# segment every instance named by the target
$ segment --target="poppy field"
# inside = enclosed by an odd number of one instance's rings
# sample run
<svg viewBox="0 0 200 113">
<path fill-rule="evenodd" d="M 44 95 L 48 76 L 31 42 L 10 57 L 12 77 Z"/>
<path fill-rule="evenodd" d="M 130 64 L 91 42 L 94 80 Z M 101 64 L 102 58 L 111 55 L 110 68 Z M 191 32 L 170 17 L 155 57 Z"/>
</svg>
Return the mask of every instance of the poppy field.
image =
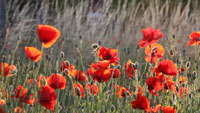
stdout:
<svg viewBox="0 0 200 113">
<path fill-rule="evenodd" d="M 48 25 L 39 24 L 36 30 L 35 40 L 39 42 L 35 46 L 33 42 L 28 45 L 23 45 L 24 42 L 19 39 L 15 48 L 12 53 L 2 56 L 0 67 L 0 73 L 1 77 L 0 90 L 0 113 L 35 113 L 39 112 L 44 113 L 80 113 L 84 112 L 89 113 L 119 112 L 132 113 L 138 113 L 142 112 L 149 113 L 188 113 L 186 112 L 195 113 L 200 112 L 200 105 L 199 70 L 199 42 L 200 33 L 193 31 L 188 37 L 188 45 L 192 47 L 196 51 L 192 57 L 188 57 L 185 55 L 185 51 L 179 52 L 172 49 L 169 50 L 159 43 L 164 38 L 164 35 L 160 29 L 155 29 L 152 27 L 141 29 L 143 36 L 135 47 L 137 49 L 136 58 L 121 59 L 122 54 L 126 56 L 128 50 L 121 51 L 120 44 L 115 48 L 105 47 L 99 42 L 89 45 L 92 49 L 91 54 L 87 54 L 93 57 L 93 61 L 87 64 L 84 62 L 82 42 L 83 43 L 81 36 L 80 39 L 80 43 L 76 48 L 80 59 L 76 62 L 69 61 L 68 55 L 59 48 L 55 48 L 58 53 L 54 59 L 52 50 L 55 44 L 59 42 L 59 45 L 64 46 L 61 36 L 62 36 L 62 32 L 58 29 L 52 26 Z M 20 45 L 23 50 L 23 57 L 17 57 L 17 49 Z M 175 36 L 172 36 L 170 40 L 174 40 Z"/>
</svg>

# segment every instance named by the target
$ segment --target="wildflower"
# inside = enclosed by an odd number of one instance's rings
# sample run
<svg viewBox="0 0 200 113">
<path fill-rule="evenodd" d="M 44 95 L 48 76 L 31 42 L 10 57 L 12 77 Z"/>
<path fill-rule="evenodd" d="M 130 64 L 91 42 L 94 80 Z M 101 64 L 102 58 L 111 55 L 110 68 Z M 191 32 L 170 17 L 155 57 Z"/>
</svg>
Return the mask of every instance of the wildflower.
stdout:
<svg viewBox="0 0 200 113">
<path fill-rule="evenodd" d="M 165 75 L 161 75 L 160 77 L 159 75 L 159 78 L 162 82 L 164 86 L 164 87 L 167 91 L 168 89 L 173 92 L 176 93 L 176 87 L 174 82 L 169 76 Z"/>
<path fill-rule="evenodd" d="M 93 94 L 95 97 L 99 91 L 99 89 L 96 83 L 92 84 L 88 83 L 85 85 L 85 89 L 89 92 L 91 93 L 89 94 Z"/>
<path fill-rule="evenodd" d="M 19 84 L 15 92 L 15 98 L 19 98 L 20 100 L 21 101 L 28 104 L 33 105 L 35 101 L 35 98 L 33 98 L 33 93 L 30 93 L 27 89 L 20 85 Z"/>
<path fill-rule="evenodd" d="M 138 92 L 136 100 L 131 102 L 133 110 L 134 109 L 140 109 L 144 110 L 148 112 L 151 108 L 150 107 L 150 102 L 147 97 L 143 96 L 142 89 L 142 88 L 143 87 L 139 86 Z"/>
<path fill-rule="evenodd" d="M 51 76 L 47 78 L 47 85 L 51 87 L 51 88 L 58 89 L 64 89 L 65 88 L 67 83 L 66 84 L 66 79 L 63 75 L 56 73 L 57 74 L 52 74 Z"/>
<path fill-rule="evenodd" d="M 15 75 L 17 71 L 15 64 L 14 66 L 13 64 L 9 66 L 7 63 L 3 63 L 3 61 L 0 65 L 0 74 L 1 76 L 3 70 L 4 72 L 4 76 L 6 76 L 6 77 Z M 4 69 L 1 68 L 5 67 L 4 68 Z"/>
<path fill-rule="evenodd" d="M 120 70 L 118 69 L 110 69 L 111 75 L 112 73 L 112 78 L 119 78 L 119 77 L 121 74 Z"/>
<path fill-rule="evenodd" d="M 57 40 L 60 36 L 61 35 L 59 30 L 52 26 L 48 25 L 43 25 L 39 24 L 38 27 L 37 31 L 38 31 L 39 40 L 42 42 L 43 47 L 48 48 L 52 46 Z"/>
<path fill-rule="evenodd" d="M 22 110 L 22 107 L 15 107 L 14 112 L 17 113 L 26 113 L 26 110 L 24 110 L 26 109 Z"/>
<path fill-rule="evenodd" d="M 190 41 L 189 44 L 190 46 L 199 45 L 200 41 L 200 32 L 192 32 L 189 37 L 190 37 Z"/>
<path fill-rule="evenodd" d="M 156 105 L 154 108 L 151 108 L 151 112 L 154 113 L 156 113 L 160 110 L 161 104 Z"/>
<path fill-rule="evenodd" d="M 74 83 L 73 86 L 74 86 L 74 90 L 73 88 L 75 94 L 76 94 L 81 97 L 85 97 L 84 90 L 83 86 L 79 83 Z"/>
<path fill-rule="evenodd" d="M 97 55 L 103 60 L 108 60 L 111 62 L 109 63 L 114 63 L 116 65 L 119 60 L 119 57 L 117 57 L 118 53 L 119 52 L 115 49 L 110 49 L 112 48 L 106 49 L 105 47 L 101 46 L 98 51 Z"/>
<path fill-rule="evenodd" d="M 120 98 L 121 98 L 125 97 L 129 95 L 133 95 L 133 93 L 126 88 L 124 87 L 120 87 L 119 85 L 115 85 L 116 93 L 116 95 Z"/>
<path fill-rule="evenodd" d="M 27 55 L 27 56 L 31 61 L 35 61 L 36 62 L 40 60 L 42 55 L 41 51 L 36 48 L 32 47 L 25 47 L 25 51 Z"/>
<path fill-rule="evenodd" d="M 66 74 L 73 75 L 77 72 L 76 71 L 75 66 L 69 63 L 69 61 L 63 61 L 63 62 L 60 68 L 62 73 L 64 70 L 67 70 L 68 73 Z"/>
<path fill-rule="evenodd" d="M 155 96 L 157 96 L 159 95 L 154 92 L 155 91 L 157 92 L 162 89 L 163 87 L 162 81 L 157 77 L 149 77 L 146 81 L 147 86 L 148 84 L 148 88 L 149 92 Z"/>
<path fill-rule="evenodd" d="M 161 108 L 164 113 L 175 113 L 176 111 L 177 110 L 173 107 L 169 106 L 162 106 Z"/>
<path fill-rule="evenodd" d="M 187 89 L 183 87 L 180 87 L 179 90 L 178 95 L 181 99 L 182 98 L 184 93 L 185 94 L 187 95 Z"/>
<path fill-rule="evenodd" d="M 74 74 L 75 75 L 71 75 L 73 76 L 75 80 L 82 82 L 84 82 L 88 80 L 88 78 L 85 74 L 85 73 L 80 70 L 76 70 Z"/>
<path fill-rule="evenodd" d="M 175 62 L 170 61 L 172 60 L 166 59 L 164 60 L 159 62 L 158 66 L 155 70 L 155 71 L 157 74 L 158 77 L 160 72 L 161 73 L 168 75 L 175 76 L 176 76 L 178 72 L 177 67 L 174 63 Z"/>
<path fill-rule="evenodd" d="M 89 75 L 96 81 L 100 82 L 104 82 L 108 81 L 111 77 L 112 74 L 109 67 L 110 63 L 110 61 L 106 60 L 102 61 L 99 61 L 99 62 L 95 64 L 93 63 L 91 64 L 91 68 L 89 69 L 88 70 Z"/>
<path fill-rule="evenodd" d="M 137 43 L 141 44 L 139 46 L 143 48 L 156 42 L 161 38 L 163 37 L 163 35 L 160 31 L 160 29 L 155 30 L 151 27 L 146 28 L 148 29 L 143 29 L 142 31 L 144 36 L 142 40 Z"/>
<path fill-rule="evenodd" d="M 179 83 L 182 84 L 187 84 L 187 77 L 184 77 L 180 76 L 179 79 Z"/>
<path fill-rule="evenodd" d="M 145 53 L 147 56 L 145 58 L 146 62 L 157 63 L 158 59 L 162 59 L 164 55 L 165 51 L 164 49 L 160 44 L 154 43 L 155 44 L 148 45 L 145 49 Z"/>
<path fill-rule="evenodd" d="M 135 76 L 135 69 L 131 60 L 127 60 L 129 61 L 124 65 L 125 71 L 126 74 L 129 79 L 131 79 L 134 74 Z"/>
<path fill-rule="evenodd" d="M 46 108 L 52 110 L 54 110 L 54 107 L 56 103 L 56 100 L 57 96 L 54 89 L 48 86 L 44 86 L 40 87 L 38 94 L 39 98 L 38 96 L 39 100 L 39 103 Z"/>
</svg>

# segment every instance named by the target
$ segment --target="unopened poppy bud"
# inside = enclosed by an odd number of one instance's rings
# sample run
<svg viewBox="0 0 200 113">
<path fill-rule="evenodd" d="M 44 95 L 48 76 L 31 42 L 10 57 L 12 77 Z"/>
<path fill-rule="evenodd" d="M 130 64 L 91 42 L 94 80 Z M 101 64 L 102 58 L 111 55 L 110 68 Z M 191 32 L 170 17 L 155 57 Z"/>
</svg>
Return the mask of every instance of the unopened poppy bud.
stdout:
<svg viewBox="0 0 200 113">
<path fill-rule="evenodd" d="M 5 63 L 6 61 L 6 58 L 3 54 L 2 58 L 3 60 L 1 61 Z"/>
<path fill-rule="evenodd" d="M 77 87 L 75 89 L 76 94 L 79 96 L 81 95 L 80 89 L 81 88 Z"/>
<path fill-rule="evenodd" d="M 64 58 L 65 55 L 63 51 L 61 51 L 60 55 L 61 53 L 61 58 Z"/>
<path fill-rule="evenodd" d="M 172 38 L 175 39 L 175 35 L 172 35 Z"/>
<path fill-rule="evenodd" d="M 95 49 L 99 47 L 100 46 L 96 43 L 94 43 L 93 45 L 92 43 L 92 48 Z"/>
<path fill-rule="evenodd" d="M 170 52 L 169 52 L 172 57 L 174 55 L 174 51 L 171 49 L 170 48 Z"/>
<path fill-rule="evenodd" d="M 136 70 L 138 69 L 139 65 L 138 61 L 137 63 L 136 61 L 133 66 Z"/>
<path fill-rule="evenodd" d="M 183 50 L 183 56 L 185 57 L 186 50 Z"/>
<path fill-rule="evenodd" d="M 117 69 L 121 69 L 121 65 L 118 64 L 117 67 Z"/>
<path fill-rule="evenodd" d="M 64 69 L 65 74 L 66 74 L 70 73 L 68 71 L 68 69 Z"/>
<path fill-rule="evenodd" d="M 76 43 L 75 47 L 78 48 L 78 45 Z"/>
<path fill-rule="evenodd" d="M 137 45 L 136 49 L 137 51 L 140 47 L 141 46 Z"/>
<path fill-rule="evenodd" d="M 71 66 L 70 65 L 70 62 L 67 60 L 64 61 L 67 67 Z"/>
<path fill-rule="evenodd" d="M 130 52 L 130 48 L 127 48 L 127 53 L 129 56 Z"/>
<path fill-rule="evenodd" d="M 22 39 L 18 36 L 17 39 L 18 40 Z"/>
<path fill-rule="evenodd" d="M 98 44 L 101 45 L 101 41 L 99 41 Z"/>
<path fill-rule="evenodd" d="M 115 107 L 112 103 L 111 107 L 111 111 L 112 113 L 115 109 Z"/>
<path fill-rule="evenodd" d="M 186 69 L 190 69 L 189 68 L 191 64 L 189 60 L 187 63 L 186 61 Z"/>
<path fill-rule="evenodd" d="M 189 97 L 191 100 L 193 96 L 190 92 Z"/>
<path fill-rule="evenodd" d="M 126 53 L 126 48 L 124 48 L 124 52 Z"/>
<path fill-rule="evenodd" d="M 108 90 L 107 93 L 109 96 L 111 94 L 111 90 Z"/>
<path fill-rule="evenodd" d="M 182 87 L 185 87 L 185 85 L 186 84 L 182 83 Z"/>
<path fill-rule="evenodd" d="M 156 46 L 152 48 L 151 51 L 151 52 L 155 52 L 156 51 L 158 47 Z"/>
<path fill-rule="evenodd" d="M 193 71 L 192 75 L 193 73 L 193 76 L 195 76 L 197 75 L 196 71 Z"/>
<path fill-rule="evenodd" d="M 125 95 L 128 96 L 130 95 L 129 91 L 125 91 Z"/>
<path fill-rule="evenodd" d="M 82 36 L 79 36 L 79 39 L 82 40 Z"/>
</svg>

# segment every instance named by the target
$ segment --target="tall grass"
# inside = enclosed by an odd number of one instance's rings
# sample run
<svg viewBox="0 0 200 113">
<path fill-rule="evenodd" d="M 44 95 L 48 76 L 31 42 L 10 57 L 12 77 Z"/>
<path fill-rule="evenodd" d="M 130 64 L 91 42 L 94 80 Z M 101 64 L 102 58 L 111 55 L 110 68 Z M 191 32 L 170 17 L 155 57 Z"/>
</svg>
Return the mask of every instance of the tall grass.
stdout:
<svg viewBox="0 0 200 113">
<path fill-rule="evenodd" d="M 1 56 L 1 57 L 5 56 L 5 60 L 10 64 L 15 64 L 18 69 L 17 76 L 6 78 L 2 76 L 0 85 L 3 90 L 12 94 L 14 89 L 20 84 L 35 92 L 34 94 L 37 98 L 37 88 L 28 86 L 26 81 L 30 78 L 35 78 L 40 74 L 46 75 L 48 76 L 55 72 L 59 72 L 59 67 L 63 60 L 68 60 L 78 68 L 83 70 L 89 67 L 90 62 L 94 62 L 95 58 L 91 54 L 92 50 L 91 45 L 94 43 L 99 43 L 103 46 L 117 48 L 119 52 L 120 62 L 122 66 L 121 71 L 123 72 L 123 65 L 129 58 L 140 63 L 138 71 L 138 82 L 136 79 L 130 80 L 126 78 L 124 72 L 119 79 L 107 81 L 109 83 L 98 84 L 100 90 L 98 96 L 86 96 L 84 99 L 74 95 L 70 82 L 72 81 L 68 78 L 67 89 L 57 91 L 58 97 L 55 112 L 62 112 L 60 113 L 73 112 L 144 112 L 140 110 L 133 110 L 130 105 L 131 100 L 135 100 L 136 96 L 129 96 L 123 99 L 118 98 L 108 84 L 115 83 L 128 88 L 133 92 L 137 92 L 137 84 L 144 86 L 145 95 L 151 100 L 151 106 L 158 104 L 154 101 L 156 100 L 164 105 L 176 106 L 178 112 L 200 112 L 199 83 L 199 72 L 196 66 L 195 60 L 192 60 L 194 56 L 194 49 L 188 46 L 189 34 L 200 29 L 199 0 L 193 0 L 183 1 L 175 0 L 156 0 L 152 1 L 148 0 L 118 0 L 117 2 L 114 0 L 103 0 L 102 5 L 92 5 L 91 1 L 83 0 L 56 0 L 52 1 L 48 0 L 40 1 L 33 1 L 7 0 L 8 18 L 9 25 L 8 40 L 5 44 L 6 48 Z M 186 86 L 189 90 L 190 94 L 181 98 L 170 93 L 161 93 L 159 97 L 155 97 L 148 93 L 145 83 L 146 73 L 152 67 L 144 62 L 144 54 L 143 49 L 137 49 L 138 41 L 142 39 L 142 34 L 141 29 L 145 28 L 150 26 L 156 28 L 160 28 L 165 35 L 161 42 L 165 48 L 166 52 L 164 58 L 168 58 L 177 63 L 178 67 L 184 66 L 190 56 L 192 65 L 189 72 L 185 72 L 183 76 L 188 76 L 190 84 Z M 50 49 L 45 49 L 40 68 L 36 67 L 40 64 L 29 61 L 26 57 L 24 50 L 24 46 L 33 46 L 41 49 L 41 44 L 38 40 L 36 29 L 38 24 L 47 24 L 55 26 L 61 31 L 62 35 L 55 45 Z M 32 106 L 24 104 L 24 108 L 28 112 L 46 112 L 48 111 L 38 104 Z M 20 105 L 17 100 L 7 98 L 6 108 L 7 112 L 13 112 L 14 108 Z M 174 56 L 171 56 L 167 53 L 172 49 L 176 52 Z M 65 53 L 65 58 L 60 57 L 61 50 Z M 196 78 L 193 80 L 194 77 L 193 72 L 197 72 Z M 187 51 L 183 54 L 181 51 Z M 39 74 L 36 74 L 39 70 Z"/>
</svg>

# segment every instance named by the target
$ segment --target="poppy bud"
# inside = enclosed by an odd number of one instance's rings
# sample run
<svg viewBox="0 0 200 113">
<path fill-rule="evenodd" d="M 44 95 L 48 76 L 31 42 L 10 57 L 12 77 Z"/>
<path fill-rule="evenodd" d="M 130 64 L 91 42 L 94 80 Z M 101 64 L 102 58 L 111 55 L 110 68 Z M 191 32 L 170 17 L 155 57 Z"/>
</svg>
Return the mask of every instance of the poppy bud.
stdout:
<svg viewBox="0 0 200 113">
<path fill-rule="evenodd" d="M 118 64 L 117 67 L 117 69 L 121 69 L 121 65 Z"/>
<path fill-rule="evenodd" d="M 125 96 L 129 96 L 130 95 L 129 91 L 125 91 Z"/>
<path fill-rule="evenodd" d="M 191 100 L 193 95 L 191 93 L 190 92 L 189 97 Z"/>
<path fill-rule="evenodd" d="M 158 47 L 156 46 L 152 48 L 151 51 L 151 52 L 155 52 L 156 51 Z"/>
<path fill-rule="evenodd" d="M 136 49 L 137 51 L 140 47 L 141 46 L 137 45 Z"/>
<path fill-rule="evenodd" d="M 3 54 L 2 59 L 3 59 L 2 62 L 5 63 L 6 62 L 6 58 Z"/>
<path fill-rule="evenodd" d="M 68 75 L 69 74 L 68 69 L 64 69 L 65 74 Z"/>
<path fill-rule="evenodd" d="M 61 58 L 64 58 L 65 55 L 63 51 L 61 51 L 60 55 L 61 53 Z"/>
<path fill-rule="evenodd" d="M 137 63 L 136 61 L 134 64 L 133 62 L 133 67 L 136 69 L 138 69 L 139 65 L 138 61 Z"/>
<path fill-rule="evenodd" d="M 112 103 L 111 107 L 111 111 L 112 113 L 115 109 L 115 107 Z"/>
<path fill-rule="evenodd" d="M 64 61 L 67 67 L 71 66 L 70 65 L 70 62 L 67 60 Z"/>
<path fill-rule="evenodd" d="M 126 53 L 126 48 L 124 48 L 124 52 Z"/>
<path fill-rule="evenodd" d="M 93 45 L 92 43 L 92 48 L 95 49 L 99 47 L 100 46 L 96 43 L 94 43 Z"/>
<path fill-rule="evenodd" d="M 101 45 L 101 41 L 99 41 L 98 44 Z"/>
<path fill-rule="evenodd" d="M 130 52 L 130 48 L 127 48 L 127 53 L 129 56 Z"/>
<path fill-rule="evenodd" d="M 79 39 L 82 40 L 82 36 L 79 36 Z"/>
<path fill-rule="evenodd" d="M 172 35 L 172 38 L 175 39 L 175 35 Z"/>
<path fill-rule="evenodd" d="M 22 39 L 18 36 L 17 39 L 18 40 Z"/>
<path fill-rule="evenodd" d="M 186 50 L 183 50 L 183 56 L 185 57 Z"/>
<path fill-rule="evenodd" d="M 81 92 L 80 94 L 80 89 L 81 88 L 77 87 L 76 86 L 75 91 L 78 96 L 80 96 Z"/>
<path fill-rule="evenodd" d="M 174 54 L 173 50 L 171 49 L 170 48 L 170 52 L 169 52 L 172 57 Z"/>
<path fill-rule="evenodd" d="M 190 69 L 189 68 L 191 64 L 189 60 L 187 63 L 186 61 L 186 69 Z"/>
<path fill-rule="evenodd" d="M 185 87 L 185 85 L 186 84 L 182 83 L 182 87 Z"/>
</svg>

